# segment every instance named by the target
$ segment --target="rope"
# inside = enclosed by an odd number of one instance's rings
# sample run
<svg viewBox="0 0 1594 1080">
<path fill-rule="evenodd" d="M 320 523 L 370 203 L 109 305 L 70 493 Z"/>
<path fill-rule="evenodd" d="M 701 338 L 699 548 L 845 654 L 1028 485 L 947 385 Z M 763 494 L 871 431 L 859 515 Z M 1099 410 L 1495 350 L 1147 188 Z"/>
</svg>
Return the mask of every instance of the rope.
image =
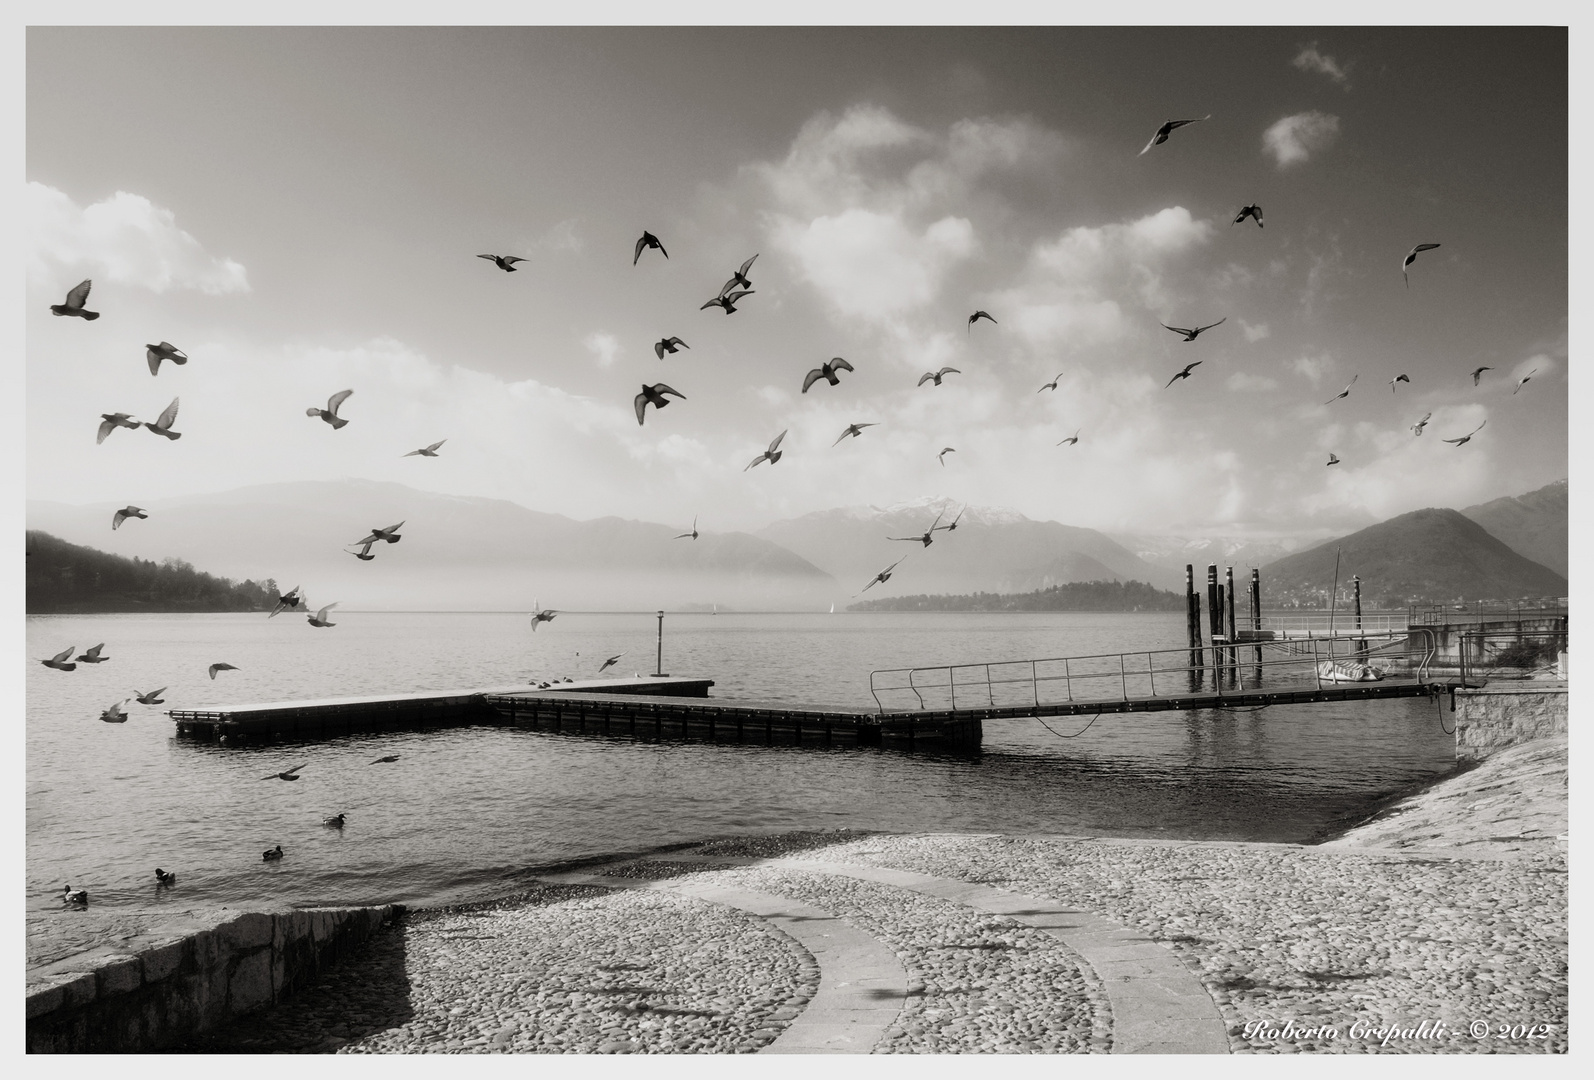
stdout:
<svg viewBox="0 0 1594 1080">
<path fill-rule="evenodd" d="M 1102 714 L 1099 712 L 1092 717 L 1091 721 L 1087 723 L 1085 727 L 1072 735 L 1068 735 L 1058 732 L 1053 729 L 1043 720 L 1038 716 L 1031 716 L 1044 728 L 1055 736 L 1061 738 L 1076 738 L 1085 733 Z"/>
<path fill-rule="evenodd" d="M 1442 733 L 1449 735 L 1455 735 L 1455 727 L 1446 728 L 1443 718 L 1444 714 L 1441 691 L 1437 685 L 1434 688 L 1431 696 L 1435 703 L 1438 711 L 1439 725 Z"/>
</svg>

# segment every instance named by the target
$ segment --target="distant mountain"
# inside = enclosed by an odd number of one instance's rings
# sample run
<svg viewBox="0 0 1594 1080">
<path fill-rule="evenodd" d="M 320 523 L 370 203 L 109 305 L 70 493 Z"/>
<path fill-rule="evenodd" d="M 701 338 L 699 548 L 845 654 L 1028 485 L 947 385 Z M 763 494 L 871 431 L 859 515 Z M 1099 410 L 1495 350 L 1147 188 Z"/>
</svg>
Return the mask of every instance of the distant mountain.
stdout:
<svg viewBox="0 0 1594 1080">
<path fill-rule="evenodd" d="M 1336 549 L 1340 552 L 1339 580 L 1341 605 L 1350 596 L 1349 583 L 1353 575 L 1360 575 L 1364 607 L 1402 608 L 1409 603 L 1448 603 L 1470 600 L 1566 595 L 1568 582 L 1564 576 L 1517 553 L 1472 520 L 1451 509 L 1423 509 L 1404 514 L 1347 536 L 1270 563 L 1260 569 L 1263 601 L 1266 606 L 1295 603 L 1326 607 L 1335 572 Z"/>
<path fill-rule="evenodd" d="M 1119 534 L 1111 537 L 1141 559 L 1153 565 L 1178 574 L 1182 580 L 1186 565 L 1192 566 L 1198 579 L 1203 580 L 1207 565 L 1241 568 L 1259 567 L 1321 542 L 1321 538 L 1312 540 L 1289 538 L 1261 541 L 1231 537 L 1188 537 L 1171 535 Z"/>
<path fill-rule="evenodd" d="M 139 501 L 150 515 L 111 532 L 112 506 L 76 507 L 30 500 L 27 524 L 74 541 L 146 558 L 180 557 L 236 578 L 274 578 L 286 587 L 302 584 L 312 601 L 391 609 L 528 610 L 533 604 L 575 610 L 640 610 L 717 602 L 743 608 L 820 607 L 847 594 L 828 574 L 792 552 L 750 534 L 703 532 L 697 540 L 673 538 L 684 528 L 610 517 L 582 522 L 500 500 L 426 493 L 397 483 L 345 480 L 271 484 L 179 499 Z M 374 529 L 403 521 L 400 543 L 374 545 L 372 562 L 359 562 L 345 548 Z"/>
<path fill-rule="evenodd" d="M 882 508 L 867 506 L 822 511 L 771 524 L 755 533 L 802 556 L 856 592 L 881 569 L 898 559 L 904 560 L 883 592 L 962 594 L 980 592 L 1019 593 L 1077 581 L 1102 580 L 1138 580 L 1165 588 L 1182 585 L 1183 577 L 1149 564 L 1097 530 L 1032 520 L 1014 511 L 960 504 L 938 497 Z M 931 546 L 887 537 L 910 537 L 928 530 L 939 514 L 943 526 L 958 520 L 955 531 L 936 531 Z"/>
<path fill-rule="evenodd" d="M 275 582 L 236 582 L 196 570 L 185 561 L 169 558 L 159 562 L 110 554 L 85 546 L 72 544 L 44 532 L 28 530 L 25 541 L 26 614 L 44 614 L 96 612 L 212 612 L 269 610 L 273 605 Z"/>
<path fill-rule="evenodd" d="M 863 611 L 1094 612 L 1183 611 L 1186 601 L 1183 595 L 1137 582 L 1096 580 L 1058 585 L 1017 594 L 976 593 L 969 595 L 911 595 L 870 600 L 849 605 L 848 611 Z"/>
<path fill-rule="evenodd" d="M 1487 503 L 1465 508 L 1459 511 L 1519 553 L 1553 570 L 1564 577 L 1569 574 L 1569 486 L 1567 478 L 1520 496 L 1500 498 Z"/>
</svg>

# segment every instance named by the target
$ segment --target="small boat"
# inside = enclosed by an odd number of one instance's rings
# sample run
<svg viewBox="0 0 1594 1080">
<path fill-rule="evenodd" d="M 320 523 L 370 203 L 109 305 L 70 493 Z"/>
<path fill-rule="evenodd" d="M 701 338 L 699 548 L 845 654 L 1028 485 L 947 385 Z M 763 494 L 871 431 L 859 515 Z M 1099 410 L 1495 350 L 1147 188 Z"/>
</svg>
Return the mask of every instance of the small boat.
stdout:
<svg viewBox="0 0 1594 1080">
<path fill-rule="evenodd" d="M 1362 682 L 1383 680 L 1385 672 L 1368 664 L 1344 660 L 1320 661 L 1317 671 L 1319 680 L 1326 682 Z"/>
</svg>

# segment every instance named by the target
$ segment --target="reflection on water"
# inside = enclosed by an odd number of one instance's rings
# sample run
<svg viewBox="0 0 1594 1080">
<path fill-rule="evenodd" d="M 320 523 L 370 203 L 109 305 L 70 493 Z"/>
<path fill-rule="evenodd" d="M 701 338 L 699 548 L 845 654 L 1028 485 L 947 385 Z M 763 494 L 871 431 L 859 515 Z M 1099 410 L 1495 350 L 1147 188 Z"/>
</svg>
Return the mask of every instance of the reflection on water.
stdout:
<svg viewBox="0 0 1594 1080">
<path fill-rule="evenodd" d="M 603 658 L 624 651 L 619 671 L 651 671 L 655 661 L 653 617 L 563 615 L 534 634 L 525 615 L 345 613 L 333 630 L 312 630 L 299 618 L 250 615 L 30 617 L 27 621 L 27 862 L 29 906 L 53 907 L 64 883 L 89 889 L 94 903 L 348 903 L 427 900 L 510 888 L 528 866 L 737 832 L 808 827 L 1303 841 L 1390 791 L 1451 767 L 1454 746 L 1430 700 L 987 722 L 982 751 L 965 755 L 618 740 L 486 727 L 350 736 L 314 743 L 229 748 L 175 739 L 164 708 L 518 683 L 535 677 L 592 675 Z M 1180 615 L 933 615 L 929 614 L 667 616 L 665 670 L 716 678 L 715 696 L 867 708 L 870 669 L 1174 647 L 1184 628 Z M 104 640 L 110 662 L 64 674 L 43 668 L 37 659 Z M 164 707 L 134 707 L 128 724 L 103 725 L 95 718 L 113 700 L 168 685 Z M 154 867 L 178 870 L 178 888 L 156 896 Z M 261 778 L 306 761 L 298 782 Z M 209 681 L 205 668 L 218 659 L 239 666 Z M 322 828 L 323 816 L 348 813 L 343 831 Z M 280 843 L 286 858 L 264 864 L 260 852 Z"/>
</svg>

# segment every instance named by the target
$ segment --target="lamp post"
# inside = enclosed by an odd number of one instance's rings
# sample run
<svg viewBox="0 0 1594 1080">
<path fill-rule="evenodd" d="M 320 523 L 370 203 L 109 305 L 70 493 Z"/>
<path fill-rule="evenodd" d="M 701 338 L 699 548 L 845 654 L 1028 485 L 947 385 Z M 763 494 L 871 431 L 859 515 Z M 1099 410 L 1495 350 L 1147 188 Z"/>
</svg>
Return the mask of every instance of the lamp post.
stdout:
<svg viewBox="0 0 1594 1080">
<path fill-rule="evenodd" d="M 662 671 L 662 627 L 664 614 L 664 610 L 657 610 L 658 623 L 657 636 L 657 648 L 656 669 L 653 674 L 657 677 L 661 677 L 665 674 Z"/>
</svg>

